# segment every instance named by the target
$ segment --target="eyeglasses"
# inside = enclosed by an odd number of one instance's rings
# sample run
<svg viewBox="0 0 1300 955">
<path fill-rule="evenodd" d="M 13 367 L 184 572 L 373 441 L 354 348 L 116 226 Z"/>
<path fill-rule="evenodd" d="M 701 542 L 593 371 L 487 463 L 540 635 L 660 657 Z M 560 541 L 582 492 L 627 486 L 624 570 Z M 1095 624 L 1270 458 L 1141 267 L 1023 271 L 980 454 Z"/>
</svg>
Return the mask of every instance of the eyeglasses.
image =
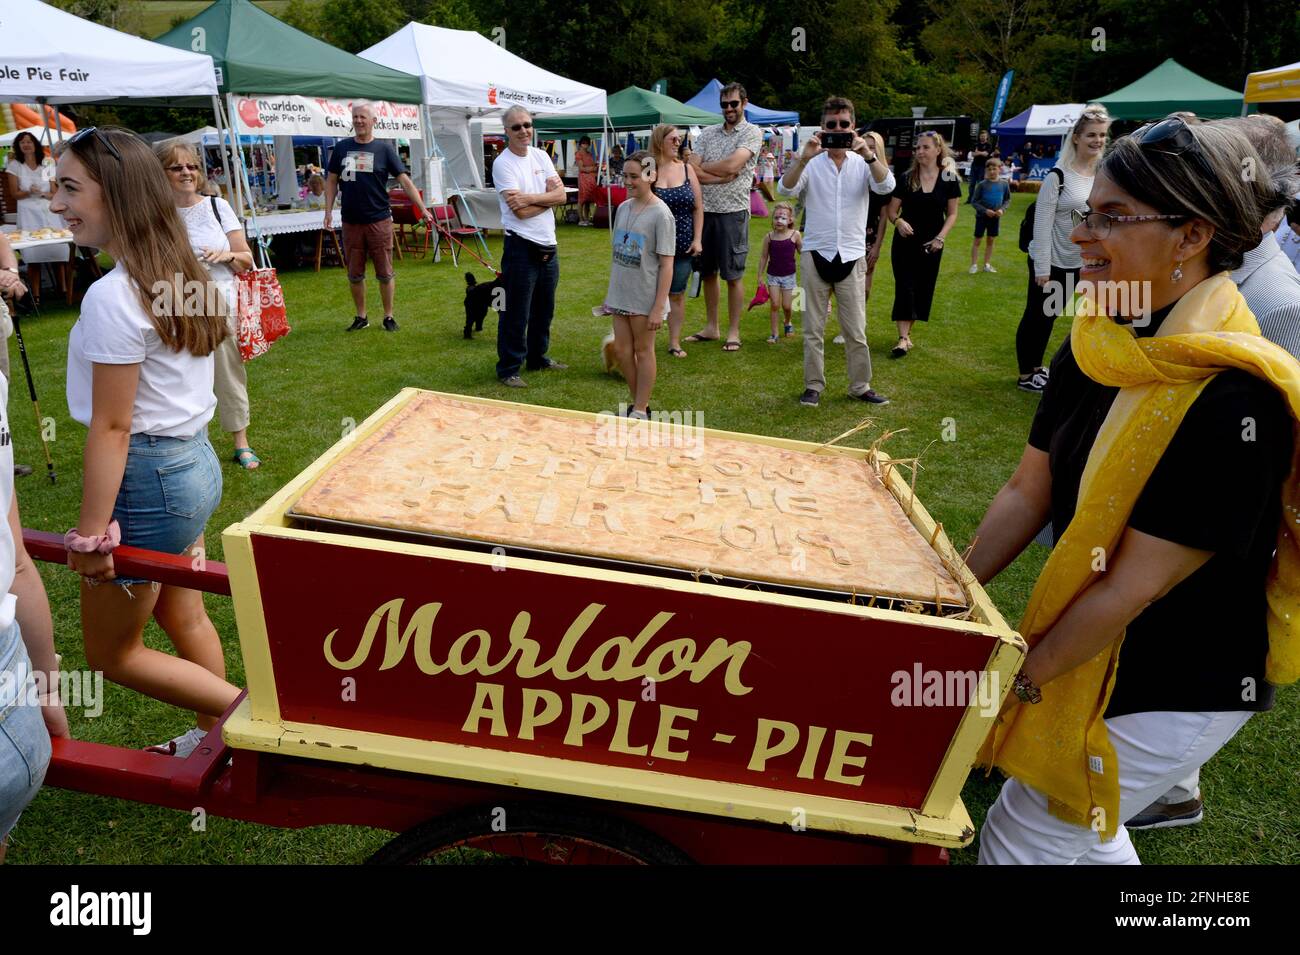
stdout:
<svg viewBox="0 0 1300 955">
<path fill-rule="evenodd" d="M 509 128 L 511 132 L 518 132 L 524 129 L 533 129 L 533 122 L 525 122 L 511 125 Z"/>
<path fill-rule="evenodd" d="M 720 107 L 724 109 L 733 109 L 739 107 L 742 101 L 739 99 L 720 101 Z"/>
<path fill-rule="evenodd" d="M 167 171 L 174 174 L 184 172 L 197 172 L 201 168 L 195 164 L 174 164 L 165 167 Z"/>
<path fill-rule="evenodd" d="M 97 127 L 92 126 L 81 129 L 66 141 L 70 147 L 81 141 L 93 137 L 97 138 L 118 162 L 123 162 L 121 154 L 105 134 L 98 132 Z"/>
<path fill-rule="evenodd" d="M 1097 239 L 1103 240 L 1109 236 L 1113 223 L 1133 223 L 1166 220 L 1183 220 L 1189 217 L 1185 215 L 1169 214 L 1123 215 L 1119 216 L 1088 210 L 1073 209 L 1071 213 L 1071 220 L 1076 227 L 1082 225 Z"/>
<path fill-rule="evenodd" d="M 829 130 L 844 129 L 849 129 L 853 127 L 853 122 L 850 120 L 830 120 L 823 123 L 824 128 Z"/>
</svg>

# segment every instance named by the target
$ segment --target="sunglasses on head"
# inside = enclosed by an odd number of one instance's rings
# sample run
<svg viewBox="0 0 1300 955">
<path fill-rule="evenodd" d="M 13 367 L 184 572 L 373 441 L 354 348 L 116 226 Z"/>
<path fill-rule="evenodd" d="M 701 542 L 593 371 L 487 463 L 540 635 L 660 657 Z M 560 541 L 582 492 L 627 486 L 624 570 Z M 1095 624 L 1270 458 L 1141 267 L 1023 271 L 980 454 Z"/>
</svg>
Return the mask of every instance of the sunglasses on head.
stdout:
<svg viewBox="0 0 1300 955">
<path fill-rule="evenodd" d="M 853 127 L 853 122 L 850 120 L 842 120 L 828 120 L 824 121 L 824 128 L 829 130 L 842 129 L 849 129 Z"/>
<path fill-rule="evenodd" d="M 122 156 L 106 135 L 100 133 L 95 126 L 83 128 L 66 141 L 70 147 L 83 140 L 90 138 L 96 138 L 119 163 L 123 161 Z"/>
<path fill-rule="evenodd" d="M 720 101 L 720 107 L 726 109 L 733 109 L 738 107 L 742 104 L 740 99 Z"/>
<path fill-rule="evenodd" d="M 172 173 L 189 172 L 197 172 L 200 168 L 197 164 L 175 164 L 165 167 L 167 171 Z"/>
<path fill-rule="evenodd" d="M 524 122 L 513 124 L 508 128 L 513 132 L 518 132 L 524 129 L 533 129 L 533 122 Z"/>
</svg>

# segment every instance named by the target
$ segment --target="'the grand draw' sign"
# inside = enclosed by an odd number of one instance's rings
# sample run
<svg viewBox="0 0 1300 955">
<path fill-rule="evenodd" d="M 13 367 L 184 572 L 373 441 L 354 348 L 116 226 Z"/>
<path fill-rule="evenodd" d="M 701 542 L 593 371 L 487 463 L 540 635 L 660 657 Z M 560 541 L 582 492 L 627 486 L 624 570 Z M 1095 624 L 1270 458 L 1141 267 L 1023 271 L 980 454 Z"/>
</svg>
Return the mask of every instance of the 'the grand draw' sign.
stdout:
<svg viewBox="0 0 1300 955">
<path fill-rule="evenodd" d="M 289 95 L 250 95 L 234 97 L 233 121 L 239 134 L 252 135 L 324 136 L 345 137 L 353 135 L 351 112 L 353 101 Z M 377 139 L 422 139 L 418 105 L 370 101 L 375 117 L 373 133 Z"/>
</svg>

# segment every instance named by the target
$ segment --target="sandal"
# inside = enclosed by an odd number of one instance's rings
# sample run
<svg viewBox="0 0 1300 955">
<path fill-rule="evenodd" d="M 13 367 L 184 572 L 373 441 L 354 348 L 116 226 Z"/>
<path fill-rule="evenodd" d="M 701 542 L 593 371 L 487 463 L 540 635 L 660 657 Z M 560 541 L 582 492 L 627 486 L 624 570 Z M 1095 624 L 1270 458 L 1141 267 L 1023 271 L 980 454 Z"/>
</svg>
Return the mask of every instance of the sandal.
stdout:
<svg viewBox="0 0 1300 955">
<path fill-rule="evenodd" d="M 255 454 L 251 448 L 236 448 L 232 460 L 246 470 L 254 470 L 258 468 L 260 464 L 260 458 Z"/>
<path fill-rule="evenodd" d="M 733 341 L 727 341 L 722 347 L 723 352 L 735 352 L 740 350 L 743 343 L 737 340 L 731 340 Z"/>
<path fill-rule="evenodd" d="M 900 337 L 897 343 L 891 351 L 890 358 L 900 358 L 905 356 L 912 348 L 913 344 L 909 338 L 904 338 Z"/>
<path fill-rule="evenodd" d="M 771 335 L 765 340 L 769 344 L 778 344 L 780 339 L 775 335 Z"/>
<path fill-rule="evenodd" d="M 672 356 L 679 359 L 687 357 L 687 353 L 683 349 L 670 347 L 667 352 Z"/>
<path fill-rule="evenodd" d="M 695 333 L 685 338 L 684 341 L 694 343 L 710 342 L 719 341 L 718 337 L 708 337 L 704 336 L 699 333 Z"/>
</svg>

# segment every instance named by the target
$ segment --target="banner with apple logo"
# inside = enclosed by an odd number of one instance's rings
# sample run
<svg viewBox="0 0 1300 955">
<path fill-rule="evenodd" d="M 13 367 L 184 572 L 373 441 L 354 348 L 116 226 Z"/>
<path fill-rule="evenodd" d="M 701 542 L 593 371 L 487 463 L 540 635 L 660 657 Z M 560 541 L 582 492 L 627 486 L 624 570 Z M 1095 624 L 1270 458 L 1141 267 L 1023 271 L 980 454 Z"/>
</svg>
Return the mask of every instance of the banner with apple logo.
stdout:
<svg viewBox="0 0 1300 955">
<path fill-rule="evenodd" d="M 349 137 L 354 133 L 350 111 L 355 100 L 326 99 L 293 95 L 248 95 L 234 97 L 232 120 L 238 134 L 274 136 L 316 136 Z M 400 104 L 375 100 L 369 102 L 376 116 L 372 134 L 377 138 L 417 140 L 422 138 L 419 107 L 413 104 Z"/>
</svg>

